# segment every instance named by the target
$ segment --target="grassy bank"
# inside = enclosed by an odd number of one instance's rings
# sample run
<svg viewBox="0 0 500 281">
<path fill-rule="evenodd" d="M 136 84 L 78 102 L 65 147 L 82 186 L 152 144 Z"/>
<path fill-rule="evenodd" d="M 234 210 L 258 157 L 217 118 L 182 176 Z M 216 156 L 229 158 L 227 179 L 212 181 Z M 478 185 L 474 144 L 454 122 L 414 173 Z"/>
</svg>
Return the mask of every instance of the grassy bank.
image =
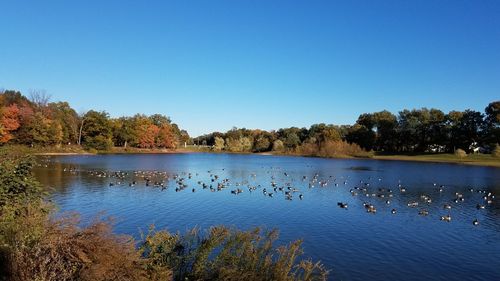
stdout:
<svg viewBox="0 0 500 281">
<path fill-rule="evenodd" d="M 48 155 L 67 154 L 89 154 L 90 152 L 77 145 L 52 146 L 37 146 L 15 145 L 6 145 L 1 147 L 0 148 L 0 152 L 2 151 L 7 152 L 11 154 L 24 155 L 29 155 L 44 154 Z"/>
<path fill-rule="evenodd" d="M 375 154 L 372 159 L 383 160 L 415 161 L 424 162 L 447 163 L 482 166 L 499 167 L 500 169 L 500 158 L 496 158 L 489 154 L 470 154 L 464 157 L 459 157 L 454 154 L 418 154 L 406 155 L 384 154 Z"/>
<path fill-rule="evenodd" d="M 109 150 L 103 151 L 99 151 L 91 149 L 87 150 L 80 146 L 76 145 L 54 146 L 33 146 L 33 147 L 22 145 L 8 145 L 1 147 L 1 150 L 20 155 L 67 155 L 90 154 L 158 154 L 181 153 L 197 152 L 196 150 L 187 148 L 171 149 L 150 149 L 132 148 L 114 147 Z"/>
<path fill-rule="evenodd" d="M 500 158 L 489 154 L 470 154 L 464 157 L 459 157 L 454 154 L 389 154 L 369 152 L 358 150 L 350 151 L 343 153 L 347 149 L 340 149 L 329 151 L 306 150 L 302 148 L 302 150 L 283 152 L 270 152 L 256 153 L 254 154 L 267 155 L 300 156 L 341 159 L 360 158 L 366 159 L 387 160 L 412 161 L 425 162 L 450 163 L 469 165 L 496 167 L 500 167 Z M 2 147 L 2 150 L 7 151 L 21 155 L 66 155 L 89 154 L 161 154 L 184 153 L 224 153 L 253 154 L 250 152 L 241 152 L 213 151 L 210 147 L 192 146 L 182 147 L 174 150 L 168 149 L 149 149 L 131 148 L 115 147 L 107 151 L 86 150 L 77 145 L 65 146 L 30 147 L 21 145 L 9 145 Z"/>
</svg>

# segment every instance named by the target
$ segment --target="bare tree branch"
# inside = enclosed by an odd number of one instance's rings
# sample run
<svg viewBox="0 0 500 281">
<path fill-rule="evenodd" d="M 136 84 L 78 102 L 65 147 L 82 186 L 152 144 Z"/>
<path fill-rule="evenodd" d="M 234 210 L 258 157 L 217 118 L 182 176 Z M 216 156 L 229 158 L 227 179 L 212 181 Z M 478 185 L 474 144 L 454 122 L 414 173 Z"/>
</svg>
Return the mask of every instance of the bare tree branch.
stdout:
<svg viewBox="0 0 500 281">
<path fill-rule="evenodd" d="M 28 92 L 30 92 L 30 100 L 36 105 L 40 108 L 42 108 L 46 107 L 49 101 L 50 101 L 51 95 L 46 92 L 45 90 L 32 89 Z"/>
</svg>

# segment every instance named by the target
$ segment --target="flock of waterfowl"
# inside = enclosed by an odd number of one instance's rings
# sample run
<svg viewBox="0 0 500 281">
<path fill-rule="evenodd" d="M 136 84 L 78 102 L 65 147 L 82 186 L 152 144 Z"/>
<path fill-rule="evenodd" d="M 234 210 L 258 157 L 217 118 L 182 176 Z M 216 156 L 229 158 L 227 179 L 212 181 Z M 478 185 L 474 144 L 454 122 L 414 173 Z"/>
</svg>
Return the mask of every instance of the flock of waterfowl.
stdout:
<svg viewBox="0 0 500 281">
<path fill-rule="evenodd" d="M 122 171 L 86 171 L 91 177 L 106 178 L 109 186 L 127 186 L 132 187 L 138 185 L 166 190 L 171 186 L 177 193 L 189 188 L 194 193 L 199 189 L 214 192 L 219 192 L 230 189 L 230 194 L 237 195 L 247 192 L 255 192 L 259 190 L 266 198 L 282 197 L 286 200 L 292 200 L 296 198 L 304 200 L 304 192 L 298 186 L 303 189 L 323 188 L 343 186 L 347 191 L 348 178 L 330 176 L 323 178 L 317 173 L 310 177 L 303 175 L 298 179 L 293 177 L 277 168 L 269 168 L 267 172 L 267 184 L 258 183 L 256 173 L 252 173 L 248 179 L 238 182 L 234 182 L 228 177 L 223 177 L 214 171 L 206 171 L 207 175 L 187 172 L 172 174 L 162 171 L 134 171 L 130 172 Z M 404 196 L 410 189 L 399 183 L 393 188 L 371 186 L 380 186 L 381 178 L 375 180 L 369 177 L 367 181 L 360 181 L 348 191 L 354 197 L 363 197 L 367 198 L 363 205 L 366 213 L 377 214 L 377 205 L 391 206 L 394 195 Z M 427 194 L 421 194 L 414 199 L 407 202 L 406 207 L 418 209 L 418 216 L 428 216 L 430 212 L 428 208 L 435 203 L 431 195 L 439 197 L 442 202 L 444 196 L 448 196 L 442 207 L 443 213 L 439 217 L 441 221 L 452 222 L 451 210 L 466 200 L 463 193 L 456 192 L 450 198 L 446 186 L 434 183 Z M 480 198 L 476 206 L 477 210 L 481 210 L 492 204 L 495 197 L 493 193 L 486 190 L 469 188 L 468 192 L 480 194 Z M 348 210 L 349 206 L 348 202 L 338 202 L 337 207 Z M 72 173 L 81 172 L 74 168 L 64 169 Z M 391 214 L 397 214 L 399 210 L 390 207 Z M 479 225 L 479 220 L 474 218 L 472 225 Z M 225 174 L 223 168 L 220 174 Z"/>
</svg>

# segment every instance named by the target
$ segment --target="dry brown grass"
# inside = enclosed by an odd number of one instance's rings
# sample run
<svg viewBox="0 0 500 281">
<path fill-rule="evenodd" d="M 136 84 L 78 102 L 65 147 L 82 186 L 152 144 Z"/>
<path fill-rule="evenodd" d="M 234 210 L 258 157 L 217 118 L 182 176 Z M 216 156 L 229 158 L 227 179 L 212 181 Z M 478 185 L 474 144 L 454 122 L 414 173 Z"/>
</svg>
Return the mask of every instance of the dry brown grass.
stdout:
<svg viewBox="0 0 500 281">
<path fill-rule="evenodd" d="M 321 263 L 300 259 L 303 254 L 301 239 L 275 248 L 274 243 L 279 236 L 276 230 L 264 232 L 257 228 L 249 231 L 242 231 L 221 226 L 211 227 L 205 235 L 196 228 L 182 235 L 178 233 L 174 234 L 164 231 L 151 231 L 137 243 L 129 236 L 120 236 L 112 233 L 112 223 L 108 220 L 97 219 L 87 227 L 79 227 L 80 223 L 78 216 L 74 215 L 54 220 L 46 220 L 39 234 L 31 239 L 24 239 L 25 230 L 33 227 L 31 223 L 22 227 L 23 231 L 17 234 L 10 245 L 3 254 L 8 271 L 3 275 L 14 281 L 35 280 L 53 281 L 58 280 L 192 280 L 273 280 L 281 281 L 306 280 L 326 280 L 328 273 Z"/>
<path fill-rule="evenodd" d="M 111 224 L 107 221 L 98 220 L 87 227 L 83 228 L 78 227 L 79 222 L 77 216 L 72 216 L 47 222 L 44 232 L 39 240 L 31 245 L 20 245 L 13 250 L 11 256 L 10 272 L 12 280 L 134 280 L 146 280 L 139 253 L 135 249 L 134 240 L 126 236 L 119 236 L 112 233 Z"/>
<path fill-rule="evenodd" d="M 222 226 L 217 226 L 209 229 L 208 234 L 202 235 L 196 228 L 184 235 L 172 234 L 165 231 L 150 231 L 139 248 L 143 251 L 143 255 L 148 261 L 148 268 L 154 273 L 160 268 L 172 268 L 174 280 L 272 280 L 281 281 L 304 280 L 326 280 L 328 273 L 320 263 L 313 263 L 308 260 L 299 260 L 303 253 L 301 246 L 302 241 L 298 240 L 286 245 L 275 247 L 273 245 L 279 235 L 276 230 L 264 232 L 258 228 L 248 231 L 243 231 L 232 229 Z"/>
</svg>

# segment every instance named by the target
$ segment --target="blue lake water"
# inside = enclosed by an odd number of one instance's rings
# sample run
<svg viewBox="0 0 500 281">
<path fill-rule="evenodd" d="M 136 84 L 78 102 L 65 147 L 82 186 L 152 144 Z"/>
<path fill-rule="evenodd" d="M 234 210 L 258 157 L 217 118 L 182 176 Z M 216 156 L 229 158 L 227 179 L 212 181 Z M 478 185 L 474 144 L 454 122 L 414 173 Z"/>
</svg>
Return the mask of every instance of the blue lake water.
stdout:
<svg viewBox="0 0 500 281">
<path fill-rule="evenodd" d="M 103 212 L 116 218 L 115 232 L 137 236 L 151 224 L 173 231 L 185 231 L 194 227 L 208 228 L 213 225 L 224 224 L 247 230 L 257 226 L 280 229 L 280 244 L 302 238 L 306 257 L 321 261 L 331 271 L 330 280 L 500 280 L 500 169 L 484 167 L 395 161 L 322 159 L 314 158 L 226 154 L 165 154 L 161 155 L 115 155 L 46 157 L 35 171 L 39 181 L 53 190 L 51 196 L 62 211 L 78 211 L 85 220 Z M 369 213 L 363 204 L 372 204 L 377 213 Z M 181 178 L 185 188 L 181 190 L 176 182 Z M 440 217 L 450 215 L 451 222 L 442 221 Z M 228 180 L 221 190 L 217 192 L 217 185 Z M 119 171 L 124 178 L 109 177 Z M 237 195 L 230 192 L 239 188 L 244 192 Z M 339 208 L 338 202 L 346 203 L 348 208 Z M 285 190 L 289 192 L 292 200 L 286 200 Z M 154 186 L 164 180 L 164 187 Z M 408 203 L 419 203 L 414 207 L 408 207 Z M 148 187 L 144 177 L 151 179 Z M 448 203 L 452 209 L 443 208 Z M 472 225 L 475 219 L 480 225 Z"/>
</svg>

